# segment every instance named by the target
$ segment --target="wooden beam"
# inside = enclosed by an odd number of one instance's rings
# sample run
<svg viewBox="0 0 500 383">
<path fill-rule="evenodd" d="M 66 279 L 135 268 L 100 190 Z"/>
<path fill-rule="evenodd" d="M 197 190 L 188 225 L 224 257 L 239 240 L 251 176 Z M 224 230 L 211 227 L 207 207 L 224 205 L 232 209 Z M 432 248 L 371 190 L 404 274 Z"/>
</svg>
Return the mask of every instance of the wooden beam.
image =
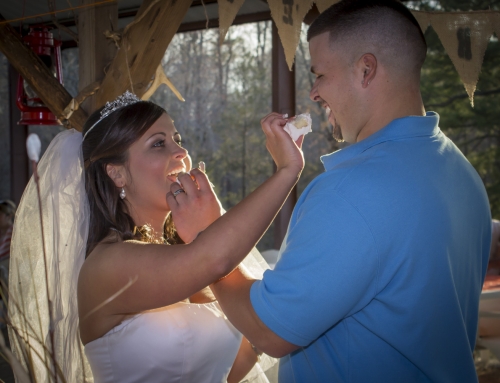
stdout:
<svg viewBox="0 0 500 383">
<path fill-rule="evenodd" d="M 87 86 L 97 81 L 101 82 L 105 75 L 104 69 L 113 59 L 116 54 L 117 49 L 113 40 L 109 39 L 104 35 L 105 31 L 116 31 L 118 22 L 118 4 L 116 2 L 81 9 L 78 16 L 79 57 L 79 91 L 81 91 Z M 98 108 L 95 97 L 91 96 L 83 103 L 83 108 L 87 111 L 89 115 Z M 89 5 L 100 1 L 98 0 L 81 0 L 81 5 Z"/>
<path fill-rule="evenodd" d="M 125 28 L 120 43 L 120 48 L 109 68 L 99 90 L 96 95 L 96 103 L 98 107 L 104 105 L 107 101 L 112 100 L 127 90 L 132 90 L 139 98 L 145 93 L 160 62 L 169 44 L 179 27 L 191 4 L 192 0 L 144 0 L 133 22 Z"/>
<path fill-rule="evenodd" d="M 291 71 L 289 70 L 284 51 L 283 46 L 279 37 L 276 25 L 273 21 L 272 26 L 272 111 L 282 114 L 288 114 L 289 117 L 296 115 L 295 100 L 295 66 L 293 66 Z M 279 249 L 286 234 L 289 222 L 294 208 L 297 201 L 297 186 L 295 186 L 291 192 L 277 216 L 274 222 L 274 248 Z"/>
<path fill-rule="evenodd" d="M 270 11 L 261 12 L 241 15 L 237 15 L 231 25 L 239 25 L 249 23 L 264 21 L 272 20 Z M 180 25 L 178 32 L 187 32 L 191 31 L 204 30 L 207 28 L 207 24 L 206 20 L 184 23 Z M 219 28 L 219 21 L 218 17 L 215 19 L 209 19 L 208 28 Z"/>
<path fill-rule="evenodd" d="M 18 74 L 15 70 L 12 65 L 8 65 L 9 83 L 9 118 L 10 140 L 10 199 L 18 205 L 25 188 L 28 183 L 30 175 L 29 172 L 29 163 L 26 146 L 26 141 L 28 134 L 28 126 L 24 125 L 18 125 L 18 122 L 21 118 L 21 113 L 16 105 Z"/>
<path fill-rule="evenodd" d="M 272 20 L 270 11 L 263 11 L 261 12 L 244 14 L 236 16 L 232 24 L 233 25 L 239 25 L 249 23 Z M 202 21 L 187 22 L 181 24 L 177 32 L 186 32 L 206 29 L 206 20 L 200 20 Z M 118 12 L 118 19 L 124 18 L 135 17 L 137 14 L 137 10 L 126 10 L 124 11 Z M 73 40 L 63 41 L 62 49 L 78 47 L 78 44 Z M 305 17 L 304 22 L 309 25 L 308 21 L 310 17 L 316 18 L 317 9 L 314 5 L 310 12 Z M 218 18 L 209 19 L 209 28 L 219 28 L 219 19 Z M 63 26 L 72 27 L 75 25 L 73 19 L 60 22 Z M 58 28 L 51 22 L 44 24 L 49 27 Z M 196 0 L 194 0 L 190 8 L 196 6 Z M 204 3 L 208 5 L 208 2 Z"/>
<path fill-rule="evenodd" d="M 0 50 L 7 58 L 10 63 L 21 75 L 28 83 L 37 94 L 46 106 L 58 117 L 62 118 L 64 108 L 70 103 L 72 97 L 53 75 L 47 67 L 35 53 L 27 46 L 23 42 L 19 35 L 8 23 L 0 24 Z M 69 120 L 69 125 L 80 131 L 87 118 L 86 113 L 80 109 L 73 113 Z M 5 20 L 1 14 L 0 21 Z"/>
</svg>

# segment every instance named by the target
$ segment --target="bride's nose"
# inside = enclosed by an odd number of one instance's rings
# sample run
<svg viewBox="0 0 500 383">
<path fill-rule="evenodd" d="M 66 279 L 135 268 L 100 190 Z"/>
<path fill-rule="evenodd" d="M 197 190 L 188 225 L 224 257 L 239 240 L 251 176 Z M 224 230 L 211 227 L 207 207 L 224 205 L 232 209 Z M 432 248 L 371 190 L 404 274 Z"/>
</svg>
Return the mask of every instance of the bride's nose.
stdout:
<svg viewBox="0 0 500 383">
<path fill-rule="evenodd" d="M 182 147 L 178 146 L 177 147 L 172 154 L 173 157 L 177 160 L 182 160 L 188 156 L 188 150 Z"/>
</svg>

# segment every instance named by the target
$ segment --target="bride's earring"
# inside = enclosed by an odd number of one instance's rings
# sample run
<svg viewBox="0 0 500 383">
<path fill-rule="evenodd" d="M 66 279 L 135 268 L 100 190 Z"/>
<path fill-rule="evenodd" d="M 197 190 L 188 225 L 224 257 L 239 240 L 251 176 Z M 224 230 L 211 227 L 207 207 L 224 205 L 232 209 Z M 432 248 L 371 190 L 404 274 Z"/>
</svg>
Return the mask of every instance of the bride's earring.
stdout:
<svg viewBox="0 0 500 383">
<path fill-rule="evenodd" d="M 126 195 L 126 193 L 124 187 L 122 187 L 120 192 L 119 195 L 121 199 L 125 199 Z"/>
</svg>

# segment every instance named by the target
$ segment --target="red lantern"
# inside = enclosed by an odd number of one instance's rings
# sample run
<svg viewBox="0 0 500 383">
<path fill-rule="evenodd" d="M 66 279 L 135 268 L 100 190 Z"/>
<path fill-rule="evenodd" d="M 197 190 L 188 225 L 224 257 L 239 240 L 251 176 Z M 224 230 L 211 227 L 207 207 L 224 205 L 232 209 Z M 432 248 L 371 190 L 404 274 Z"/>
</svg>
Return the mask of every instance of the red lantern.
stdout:
<svg viewBox="0 0 500 383">
<path fill-rule="evenodd" d="M 61 41 L 54 39 L 52 34 L 47 27 L 41 26 L 35 26 L 30 28 L 29 34 L 23 38 L 24 43 L 30 47 L 40 58 L 62 85 L 63 82 L 61 60 Z M 20 125 L 61 125 L 57 118 L 42 101 L 23 78 L 19 75 L 17 94 L 17 105 L 21 112 L 21 120 L 17 123 Z"/>
</svg>

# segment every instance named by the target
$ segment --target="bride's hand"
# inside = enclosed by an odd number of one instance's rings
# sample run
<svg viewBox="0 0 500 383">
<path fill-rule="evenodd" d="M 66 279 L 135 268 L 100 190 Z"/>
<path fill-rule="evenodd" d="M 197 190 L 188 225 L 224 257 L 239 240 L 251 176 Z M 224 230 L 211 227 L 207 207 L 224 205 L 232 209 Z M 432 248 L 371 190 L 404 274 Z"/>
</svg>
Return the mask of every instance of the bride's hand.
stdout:
<svg viewBox="0 0 500 383">
<path fill-rule="evenodd" d="M 221 216 L 221 206 L 210 184 L 206 174 L 197 169 L 192 169 L 191 174 L 195 179 L 194 181 L 188 173 L 179 174 L 178 179 L 180 183 L 173 183 L 171 186 L 171 191 L 167 193 L 167 200 L 177 232 L 186 244 L 193 241 L 199 233 L 205 229 L 218 218 Z M 177 193 L 180 190 L 184 191 Z"/>
<path fill-rule="evenodd" d="M 286 169 L 296 173 L 297 177 L 301 173 L 304 166 L 304 158 L 301 148 L 304 136 L 300 136 L 298 140 L 294 142 L 288 133 L 283 129 L 287 121 L 281 114 L 275 113 L 273 112 L 264 117 L 261 121 L 261 125 L 267 139 L 266 143 L 266 147 L 276 164 L 277 170 Z"/>
</svg>

